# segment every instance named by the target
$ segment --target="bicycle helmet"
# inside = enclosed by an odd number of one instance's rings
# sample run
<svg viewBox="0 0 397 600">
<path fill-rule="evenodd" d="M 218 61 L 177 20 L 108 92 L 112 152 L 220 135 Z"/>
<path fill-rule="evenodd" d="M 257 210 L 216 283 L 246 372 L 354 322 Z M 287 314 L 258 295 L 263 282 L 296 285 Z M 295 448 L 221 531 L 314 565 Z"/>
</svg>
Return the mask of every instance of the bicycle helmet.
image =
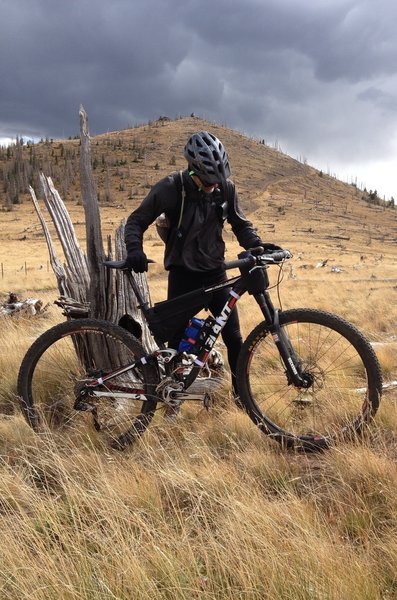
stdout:
<svg viewBox="0 0 397 600">
<path fill-rule="evenodd" d="M 203 184 L 216 184 L 228 178 L 231 174 L 228 156 L 222 143 L 212 134 L 206 131 L 201 131 L 192 135 L 185 146 L 184 155 L 189 165 L 189 169 L 200 178 Z"/>
</svg>

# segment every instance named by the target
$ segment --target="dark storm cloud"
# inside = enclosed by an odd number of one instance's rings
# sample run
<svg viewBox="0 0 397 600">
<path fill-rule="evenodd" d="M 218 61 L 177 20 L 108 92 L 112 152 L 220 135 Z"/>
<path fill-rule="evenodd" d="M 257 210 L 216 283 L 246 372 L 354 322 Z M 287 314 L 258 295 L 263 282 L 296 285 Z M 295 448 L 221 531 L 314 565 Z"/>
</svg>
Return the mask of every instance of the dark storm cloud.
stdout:
<svg viewBox="0 0 397 600">
<path fill-rule="evenodd" d="M 118 129 L 165 114 L 172 116 L 193 112 L 270 141 L 278 140 L 287 153 L 305 155 L 310 159 L 370 161 L 372 151 L 377 157 L 390 154 L 396 136 L 397 44 L 393 29 L 397 15 L 397 4 L 392 0 L 315 0 L 112 0 L 0 0 L 0 136 L 30 135 L 55 137 L 72 135 L 78 131 L 78 107 L 82 102 L 88 111 L 92 133 Z"/>
<path fill-rule="evenodd" d="M 109 3 L 79 0 L 74 1 L 17 0 L 13 3 L 1 2 L 0 36 L 1 54 L 0 120 L 4 132 L 7 124 L 25 126 L 56 136 L 68 130 L 74 131 L 77 111 L 80 102 L 86 103 L 98 130 L 127 125 L 127 117 L 142 119 L 147 117 L 166 83 L 167 70 L 179 63 L 186 51 L 187 41 L 184 32 L 171 25 L 164 27 L 169 15 L 166 3 L 160 3 L 147 0 L 143 3 L 116 1 Z M 16 131 L 5 131 L 8 135 Z"/>
<path fill-rule="evenodd" d="M 339 156 L 344 149 L 336 139 L 346 133 L 355 147 L 354 154 L 365 153 L 365 140 L 370 137 L 380 152 L 389 150 L 390 136 L 385 139 L 383 122 L 386 118 L 394 129 L 397 103 L 393 102 L 396 96 L 397 45 L 393 28 L 397 14 L 397 5 L 383 1 L 377 3 L 352 0 L 316 3 L 299 1 L 230 3 L 225 1 L 217 4 L 217 10 L 224 13 L 224 18 L 207 19 L 207 15 L 211 13 L 211 4 L 199 12 L 195 22 L 195 54 L 197 64 L 200 56 L 204 70 L 206 64 L 216 65 L 216 72 L 225 81 L 224 94 L 217 111 L 224 107 L 227 115 L 242 128 L 289 142 L 290 147 L 301 148 L 302 152 L 332 146 L 330 157 Z M 370 88 L 378 89 L 378 95 L 365 93 Z M 383 111 L 388 97 L 388 115 Z"/>
</svg>

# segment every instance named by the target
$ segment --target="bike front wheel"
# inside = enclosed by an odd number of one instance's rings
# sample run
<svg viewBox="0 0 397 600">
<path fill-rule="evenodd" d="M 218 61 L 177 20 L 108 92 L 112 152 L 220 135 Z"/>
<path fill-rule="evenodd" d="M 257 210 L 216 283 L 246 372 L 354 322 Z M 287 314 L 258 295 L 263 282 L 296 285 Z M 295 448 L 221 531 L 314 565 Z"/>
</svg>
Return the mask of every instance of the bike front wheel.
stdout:
<svg viewBox="0 0 397 600">
<path fill-rule="evenodd" d="M 310 383 L 309 388 L 297 387 L 288 378 L 286 369 L 267 325 L 263 322 L 254 329 L 245 341 L 240 354 L 237 376 L 240 396 L 248 414 L 264 433 L 271 436 L 285 446 L 310 450 L 324 449 L 342 439 L 346 439 L 361 431 L 376 413 L 381 398 L 382 386 L 381 368 L 374 351 L 364 336 L 352 325 L 340 317 L 323 311 L 310 309 L 296 309 L 279 313 L 280 323 L 295 354 L 299 367 Z"/>
<path fill-rule="evenodd" d="M 155 388 L 159 380 L 156 366 L 147 364 L 132 368 L 127 367 L 146 354 L 140 342 L 124 329 L 109 322 L 92 319 L 80 319 L 59 324 L 42 334 L 32 345 L 22 361 L 18 378 L 18 392 L 23 413 L 28 423 L 37 431 L 44 426 L 48 428 L 83 427 L 85 420 L 81 411 L 91 413 L 96 428 L 106 432 L 111 437 L 113 447 L 122 448 L 144 432 L 152 417 L 156 407 Z M 104 383 L 90 387 L 90 382 L 100 377 Z"/>
</svg>

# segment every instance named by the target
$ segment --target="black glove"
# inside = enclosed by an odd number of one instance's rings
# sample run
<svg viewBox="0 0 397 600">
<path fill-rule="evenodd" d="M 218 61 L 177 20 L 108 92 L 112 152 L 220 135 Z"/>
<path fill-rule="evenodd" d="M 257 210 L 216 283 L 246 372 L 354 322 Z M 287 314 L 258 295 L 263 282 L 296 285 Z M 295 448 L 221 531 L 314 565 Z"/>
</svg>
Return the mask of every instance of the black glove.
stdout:
<svg viewBox="0 0 397 600">
<path fill-rule="evenodd" d="M 283 248 L 279 246 L 272 243 L 266 243 L 262 242 L 260 245 L 263 249 L 265 254 L 269 254 L 273 252 L 277 252 L 283 250 Z"/>
<path fill-rule="evenodd" d="M 137 249 L 129 251 L 126 258 L 125 262 L 125 266 L 137 273 L 142 273 L 148 270 L 148 261 L 146 255 L 141 248 L 137 248 Z"/>
</svg>

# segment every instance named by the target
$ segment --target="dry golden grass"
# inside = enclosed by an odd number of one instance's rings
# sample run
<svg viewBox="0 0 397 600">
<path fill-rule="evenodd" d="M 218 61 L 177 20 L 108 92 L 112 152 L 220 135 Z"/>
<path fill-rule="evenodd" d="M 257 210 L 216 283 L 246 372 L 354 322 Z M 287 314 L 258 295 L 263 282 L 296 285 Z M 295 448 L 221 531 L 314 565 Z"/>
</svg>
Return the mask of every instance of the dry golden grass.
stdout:
<svg viewBox="0 0 397 600">
<path fill-rule="evenodd" d="M 0 487 L 2 543 L 0 553 L 1 597 L 42 599 L 63 598 L 202 598 L 354 598 L 394 598 L 396 593 L 395 571 L 397 555 L 395 528 L 397 514 L 395 454 L 376 432 L 363 445 L 339 448 L 319 457 L 284 455 L 258 434 L 245 417 L 232 410 L 218 410 L 205 422 L 198 422 L 188 430 L 181 426 L 153 430 L 126 455 L 113 454 L 91 442 L 89 437 L 74 440 L 52 435 L 34 436 L 20 418 L 0 424 L 2 452 Z"/>
<path fill-rule="evenodd" d="M 15 401 L 15 376 L 21 356 L 39 332 L 62 318 L 53 307 L 47 316 L 29 320 L 3 319 L 0 344 L 8 349 L 7 355 L 2 354 L 1 405 L 7 415 L 0 419 L 0 515 L 2 542 L 0 553 L 0 597 L 8 599 L 143 598 L 278 598 L 297 599 L 328 598 L 378 599 L 396 597 L 397 546 L 394 535 L 397 512 L 396 477 L 397 422 L 396 397 L 386 394 L 374 427 L 363 442 L 356 445 L 339 447 L 321 456 L 285 454 L 257 431 L 248 418 L 223 400 L 210 411 L 185 415 L 173 427 L 158 421 L 135 447 L 120 455 L 112 452 L 91 428 L 65 433 L 33 434 L 19 414 L 10 415 L 10 402 Z M 396 368 L 389 351 L 380 349 L 379 356 L 392 375 Z M 246 330 L 253 324 L 253 315 L 241 312 Z"/>
<path fill-rule="evenodd" d="M 2 319 L 0 334 L 0 568 L 0 598 L 8 600 L 99 599 L 256 599 L 311 600 L 315 599 L 390 600 L 397 597 L 397 468 L 397 394 L 386 392 L 374 424 L 360 443 L 340 446 L 322 455 L 308 456 L 284 452 L 259 432 L 247 418 L 231 405 L 226 384 L 211 412 L 189 410 L 172 427 L 159 418 L 139 443 L 123 454 L 113 453 L 88 424 L 77 431 L 34 434 L 16 409 L 16 374 L 24 353 L 40 332 L 63 319 L 60 309 L 51 306 L 45 315 L 31 319 Z M 281 290 L 282 307 L 318 307 L 342 314 L 366 333 L 375 344 L 387 380 L 396 379 L 396 265 L 394 211 L 371 208 L 357 198 L 355 189 L 318 173 L 236 133 L 218 126 L 212 127 L 230 149 L 243 204 L 263 237 L 292 249 L 295 258 L 286 265 Z M 12 212 L 1 213 L 0 259 L 3 264 L 1 292 L 13 291 L 52 302 L 58 296 L 53 275 L 47 268 L 47 251 L 31 205 L 27 201 Z M 165 125 L 117 133 L 127 138 L 156 139 L 155 146 L 131 175 L 153 181 L 169 170 L 169 153 L 178 155 L 189 130 L 211 125 L 186 119 Z M 163 247 L 151 230 L 146 237 L 146 250 L 156 261 L 149 274 L 153 300 L 164 299 L 166 280 L 161 265 Z M 134 204 L 118 196 L 116 205 L 101 208 L 104 231 L 112 231 Z M 241 302 L 240 318 L 245 336 L 260 319 L 260 313 L 247 295 Z M 82 208 L 74 201 L 67 202 L 80 239 L 84 243 Z M 228 257 L 234 257 L 239 247 L 228 232 Z M 276 283 L 277 270 L 271 270 L 271 282 Z M 150 169 L 158 158 L 161 170 Z M 326 266 L 315 268 L 320 261 L 328 259 Z M 275 222 L 274 233 L 267 225 Z"/>
</svg>

